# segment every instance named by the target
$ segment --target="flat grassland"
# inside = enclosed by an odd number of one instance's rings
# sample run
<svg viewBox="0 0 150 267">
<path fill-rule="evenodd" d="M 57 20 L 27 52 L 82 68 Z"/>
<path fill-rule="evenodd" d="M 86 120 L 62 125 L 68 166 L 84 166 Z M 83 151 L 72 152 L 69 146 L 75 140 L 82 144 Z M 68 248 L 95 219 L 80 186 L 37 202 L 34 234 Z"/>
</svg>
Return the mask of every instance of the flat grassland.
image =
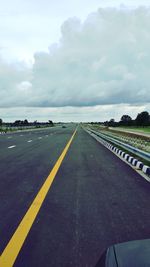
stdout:
<svg viewBox="0 0 150 267">
<path fill-rule="evenodd" d="M 145 126 L 147 127 L 117 127 L 118 130 L 133 131 L 137 132 L 150 133 L 150 126 Z"/>
</svg>

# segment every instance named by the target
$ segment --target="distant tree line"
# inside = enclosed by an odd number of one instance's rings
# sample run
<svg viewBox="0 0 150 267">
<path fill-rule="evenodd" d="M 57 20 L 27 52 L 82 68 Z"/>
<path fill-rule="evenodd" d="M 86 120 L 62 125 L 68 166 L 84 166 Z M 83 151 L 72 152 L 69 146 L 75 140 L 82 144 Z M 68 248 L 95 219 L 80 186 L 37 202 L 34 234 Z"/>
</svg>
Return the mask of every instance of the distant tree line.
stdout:
<svg viewBox="0 0 150 267">
<path fill-rule="evenodd" d="M 1 120 L 0 118 L 0 126 L 5 125 L 3 126 L 14 127 L 22 127 L 27 126 L 25 127 L 29 126 L 33 126 L 37 127 L 44 126 L 53 126 L 53 122 L 54 121 L 50 120 L 47 122 L 39 122 L 36 120 L 33 122 L 29 122 L 27 119 L 23 120 L 16 120 L 15 122 L 9 123 L 3 122 L 2 118 Z"/>
<path fill-rule="evenodd" d="M 113 118 L 108 121 L 102 122 L 97 122 L 97 124 L 99 124 L 110 127 L 127 126 L 132 126 L 143 127 L 150 126 L 150 116 L 148 112 L 146 111 L 142 111 L 144 112 L 139 113 L 136 118 L 137 119 L 132 119 L 131 116 L 130 116 L 126 114 L 122 116 L 119 122 L 116 122 Z M 96 124 L 93 122 L 91 122 L 91 124 Z"/>
</svg>

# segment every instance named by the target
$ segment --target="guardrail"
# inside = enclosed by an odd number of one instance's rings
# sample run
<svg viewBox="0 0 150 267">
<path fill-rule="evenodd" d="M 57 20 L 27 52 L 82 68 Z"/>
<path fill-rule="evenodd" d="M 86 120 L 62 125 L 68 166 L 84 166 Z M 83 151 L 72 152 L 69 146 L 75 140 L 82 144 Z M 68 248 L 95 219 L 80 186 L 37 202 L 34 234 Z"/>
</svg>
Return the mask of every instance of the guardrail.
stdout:
<svg viewBox="0 0 150 267">
<path fill-rule="evenodd" d="M 150 161 L 150 153 L 145 152 L 141 150 L 130 145 L 124 143 L 120 141 L 108 136 L 105 134 L 100 133 L 91 129 L 87 129 L 90 131 L 94 133 L 98 136 L 99 136 L 105 140 L 107 140 L 122 147 L 135 154 L 141 157 L 142 158 L 147 160 Z"/>
</svg>

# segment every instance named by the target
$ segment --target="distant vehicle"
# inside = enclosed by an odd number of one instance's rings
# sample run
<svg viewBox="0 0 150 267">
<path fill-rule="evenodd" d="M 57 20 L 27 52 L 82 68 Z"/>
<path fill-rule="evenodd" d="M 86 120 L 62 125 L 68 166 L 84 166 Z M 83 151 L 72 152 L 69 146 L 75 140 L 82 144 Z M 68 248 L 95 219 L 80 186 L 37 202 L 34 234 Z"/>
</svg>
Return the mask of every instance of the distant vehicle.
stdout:
<svg viewBox="0 0 150 267">
<path fill-rule="evenodd" d="M 146 240 L 131 241 L 114 245 L 108 248 L 102 255 L 99 261 L 96 265 L 95 267 L 150 267 L 150 239 L 144 239 Z"/>
<path fill-rule="evenodd" d="M 62 128 L 66 128 L 65 124 L 64 126 L 63 124 Z"/>
</svg>

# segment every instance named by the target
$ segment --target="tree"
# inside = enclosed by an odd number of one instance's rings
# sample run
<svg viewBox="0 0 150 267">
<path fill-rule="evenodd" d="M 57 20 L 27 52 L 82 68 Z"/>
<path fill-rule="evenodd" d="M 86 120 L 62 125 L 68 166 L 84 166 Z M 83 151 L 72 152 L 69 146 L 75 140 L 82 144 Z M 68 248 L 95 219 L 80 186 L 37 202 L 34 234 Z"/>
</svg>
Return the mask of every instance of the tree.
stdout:
<svg viewBox="0 0 150 267">
<path fill-rule="evenodd" d="M 27 119 L 26 118 L 23 122 L 24 125 L 28 125 L 29 123 Z"/>
<path fill-rule="evenodd" d="M 114 127 L 115 125 L 116 124 L 114 119 L 110 119 L 109 123 L 107 124 L 111 127 Z"/>
<path fill-rule="evenodd" d="M 132 118 L 128 115 L 123 115 L 121 118 L 120 123 L 121 125 L 126 126 L 131 126 L 132 124 Z"/>
<path fill-rule="evenodd" d="M 3 122 L 1 118 L 0 119 L 0 126 L 1 126 Z"/>
<path fill-rule="evenodd" d="M 21 120 L 17 120 L 14 122 L 14 126 L 20 126 L 21 124 Z"/>
<path fill-rule="evenodd" d="M 144 112 L 139 113 L 137 116 L 135 121 L 137 126 L 144 126 L 142 127 L 150 125 L 150 116 L 148 112 L 146 111 L 142 111 Z"/>
<path fill-rule="evenodd" d="M 104 126 L 107 126 L 108 128 L 109 123 L 110 122 L 106 121 L 104 122 Z"/>
<path fill-rule="evenodd" d="M 49 122 L 50 126 L 53 126 L 53 121 L 51 120 L 47 121 Z"/>
</svg>

